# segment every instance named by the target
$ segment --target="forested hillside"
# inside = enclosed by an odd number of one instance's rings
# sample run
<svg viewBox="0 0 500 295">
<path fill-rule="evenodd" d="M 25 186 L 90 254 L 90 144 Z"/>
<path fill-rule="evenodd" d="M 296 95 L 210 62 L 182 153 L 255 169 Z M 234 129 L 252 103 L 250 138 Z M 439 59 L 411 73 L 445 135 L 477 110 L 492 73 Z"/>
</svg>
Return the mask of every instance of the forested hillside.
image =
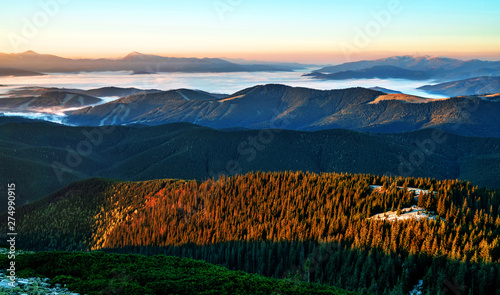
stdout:
<svg viewBox="0 0 500 295">
<path fill-rule="evenodd" d="M 377 294 L 408 292 L 423 278 L 423 288 L 433 294 L 446 288 L 445 283 L 457 280 L 464 284 L 464 288 L 477 294 L 494 294 L 499 287 L 500 275 L 498 264 L 500 257 L 500 205 L 499 192 L 475 187 L 468 183 L 459 181 L 326 173 L 320 174 L 298 172 L 274 173 L 262 172 L 202 182 L 178 180 L 162 180 L 142 182 L 119 182 L 96 179 L 75 183 L 56 193 L 34 203 L 18 208 L 19 244 L 30 249 L 87 250 L 91 249 L 148 254 L 162 253 L 171 255 L 192 257 L 228 267 L 278 278 L 294 277 L 300 280 L 330 284 L 349 290 L 365 291 Z M 434 213 L 438 218 L 394 222 L 370 219 L 374 214 L 402 209 L 415 205 Z M 406 188 L 421 188 L 429 191 L 416 196 Z M 381 185 L 376 191 L 370 185 Z"/>
<path fill-rule="evenodd" d="M 243 130 L 221 131 L 184 123 L 170 124 L 151 127 L 139 127 L 121 126 L 96 128 L 84 127 L 74 127 L 45 123 L 8 123 L 0 125 L 0 161 L 5 169 L 0 169 L 0 189 L 10 182 L 16 182 L 22 203 L 32 201 L 45 196 L 75 181 L 95 177 L 140 181 L 153 179 L 176 178 L 203 180 L 225 174 L 229 175 L 242 174 L 253 171 L 294 171 L 366 173 L 381 175 L 387 174 L 444 179 L 459 179 L 471 181 L 476 186 L 500 187 L 500 138 L 483 138 L 459 136 L 432 129 L 396 134 L 373 134 L 344 130 L 328 130 L 313 132 L 281 130 Z M 0 212 L 6 209 L 6 203 L 0 203 Z"/>
</svg>

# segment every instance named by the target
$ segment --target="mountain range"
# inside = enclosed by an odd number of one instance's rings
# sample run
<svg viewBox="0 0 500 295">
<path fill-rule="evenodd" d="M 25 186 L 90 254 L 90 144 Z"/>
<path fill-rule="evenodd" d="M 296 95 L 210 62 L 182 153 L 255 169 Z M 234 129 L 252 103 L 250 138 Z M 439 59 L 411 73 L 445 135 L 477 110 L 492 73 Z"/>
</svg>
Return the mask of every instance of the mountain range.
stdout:
<svg viewBox="0 0 500 295">
<path fill-rule="evenodd" d="M 133 71 L 137 73 L 180 72 L 247 72 L 270 71 L 290 71 L 297 67 L 282 65 L 252 64 L 238 64 L 217 58 L 178 58 L 144 54 L 135 51 L 120 59 L 75 59 L 65 58 L 47 54 L 39 54 L 33 51 L 25 51 L 27 52 L 12 54 L 0 53 L 0 67 L 13 68 L 19 70 L 43 72 L 43 73 L 68 72 L 115 71 Z"/>
<path fill-rule="evenodd" d="M 420 56 L 396 56 L 394 57 L 372 60 L 367 60 L 344 63 L 339 65 L 324 67 L 311 73 L 314 77 L 327 79 L 332 78 L 347 77 L 358 78 L 373 78 L 382 76 L 385 78 L 394 78 L 415 79 L 420 76 L 423 79 L 434 79 L 442 81 L 447 81 L 470 78 L 481 76 L 500 76 L 500 61 L 464 60 L 442 57 Z"/>
<path fill-rule="evenodd" d="M 204 179 L 226 174 L 245 173 L 251 171 L 284 171 L 343 172 L 403 175 L 444 179 L 466 179 L 478 185 L 499 187 L 500 139 L 457 136 L 430 129 L 409 133 L 387 134 L 374 134 L 345 130 L 328 130 L 312 132 L 279 130 L 244 130 L 222 131 L 185 123 L 180 123 L 149 127 L 142 126 L 73 127 L 49 123 L 32 122 L 26 119 L 21 120 L 11 117 L 0 117 L 0 160 L 3 166 L 0 175 L 2 190 L 9 181 L 16 181 L 21 203 L 29 202 L 44 196 L 74 181 L 91 177 L 101 177 L 128 180 L 143 180 L 163 178 Z M 413 164 L 413 153 L 423 154 L 424 158 Z M 0 212 L 4 209 L 6 204 L 0 204 Z"/>
<path fill-rule="evenodd" d="M 325 74 L 325 73 L 320 72 L 321 70 L 313 72 L 309 74 L 303 75 L 315 78 L 315 79 L 330 80 L 362 79 L 372 79 L 376 78 L 383 79 L 391 79 L 398 78 L 396 79 L 417 80 L 428 80 L 431 76 L 427 72 L 423 71 L 418 71 L 410 70 L 394 66 L 388 65 L 381 65 L 357 70 L 349 70 Z"/>
<path fill-rule="evenodd" d="M 47 91 L 36 97 L 20 97 L 0 99 L 0 111 L 10 111 L 21 112 L 43 110 L 49 110 L 50 112 L 54 112 L 64 110 L 71 108 L 77 108 L 97 104 L 102 102 L 101 99 L 91 96 L 64 91 Z"/>
<path fill-rule="evenodd" d="M 440 94 L 448 96 L 477 95 L 494 94 L 500 93 L 500 77 L 496 76 L 495 77 L 483 76 L 484 77 L 479 77 L 443 83 L 432 85 L 426 85 L 418 88 L 430 93 L 436 94 Z"/>
<path fill-rule="evenodd" d="M 0 114 L 0 190 L 9 191 L 9 201 L 15 195 L 16 246 L 24 250 L 76 252 L 40 252 L 18 256 L 15 268 L 20 277 L 45 277 L 80 294 L 124 293 L 129 294 L 350 294 L 444 294 L 452 279 L 463 284 L 456 293 L 496 294 L 500 283 L 500 198 L 500 113 L 499 63 L 424 57 L 396 57 L 377 61 L 352 63 L 322 69 L 308 76 L 319 79 L 374 79 L 443 80 L 468 79 L 420 87 L 425 91 L 455 97 L 438 99 L 409 95 L 381 87 L 320 90 L 276 84 L 258 85 L 229 94 L 217 94 L 194 89 L 169 90 L 105 87 L 90 90 L 48 87 L 10 87 L 0 95 L 0 111 L 50 113 L 65 123 L 59 124 Z M 172 58 L 132 53 L 122 59 L 76 60 L 27 52 L 15 55 L 0 55 L 0 63 L 17 59 L 16 64 L 41 68 L 40 72 L 126 70 L 138 75 L 162 72 L 212 72 L 289 70 L 296 65 L 239 65 L 225 60 Z M 12 230 L 12 201 L 0 203 L 0 226 Z M 166 255 L 206 260 L 215 266 L 186 259 L 170 258 Z M 12 266 L 6 255 L 0 255 L 2 269 Z M 11 232 L 4 232 L 0 236 L 6 242 Z"/>
<path fill-rule="evenodd" d="M 319 90 L 274 84 L 251 87 L 221 98 L 205 92 L 183 89 L 129 96 L 104 104 L 68 112 L 64 122 L 69 124 L 89 126 L 130 124 L 159 125 L 167 123 L 186 122 L 218 129 L 233 128 L 249 128 L 253 129 L 276 128 L 299 130 L 318 130 L 338 128 L 362 131 L 389 133 L 411 131 L 427 128 L 438 128 L 457 134 L 472 136 L 500 137 L 500 103 L 493 98 L 475 96 L 445 99 L 427 99 L 408 95 L 392 94 L 361 88 L 354 88 L 339 90 Z"/>
<path fill-rule="evenodd" d="M 86 90 L 73 88 L 42 87 L 31 86 L 29 87 L 20 87 L 8 90 L 7 92 L 1 94 L 1 96 L 11 98 L 31 97 L 35 97 L 40 96 L 47 93 L 56 91 L 77 94 L 81 94 L 98 98 L 103 97 L 122 97 L 137 94 L 143 94 L 159 92 L 162 90 L 154 89 L 140 89 L 131 87 L 127 88 L 115 87 L 104 87 Z"/>
<path fill-rule="evenodd" d="M 21 87 L 12 89 L 6 92 L 1 94 L 0 103 L 0 111 L 9 112 L 38 112 L 47 113 L 61 112 L 66 110 L 99 104 L 104 102 L 103 98 L 117 98 L 137 94 L 145 94 L 159 92 L 162 90 L 152 89 L 146 90 L 134 88 L 105 87 L 87 90 L 50 87 Z"/>
</svg>

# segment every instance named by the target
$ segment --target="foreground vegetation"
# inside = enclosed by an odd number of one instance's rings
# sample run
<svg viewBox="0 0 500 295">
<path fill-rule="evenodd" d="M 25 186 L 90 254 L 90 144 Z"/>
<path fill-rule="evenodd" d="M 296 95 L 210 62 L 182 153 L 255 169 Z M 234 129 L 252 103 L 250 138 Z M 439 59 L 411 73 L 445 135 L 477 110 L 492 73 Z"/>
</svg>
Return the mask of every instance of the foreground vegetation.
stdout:
<svg viewBox="0 0 500 295">
<path fill-rule="evenodd" d="M 53 195 L 18 209 L 19 246 L 36 250 L 80 250 L 103 249 L 107 251 L 150 255 L 163 254 L 200 259 L 232 269 L 277 278 L 292 278 L 302 281 L 328 284 L 352 291 L 369 292 L 375 294 L 407 294 L 420 279 L 424 293 L 433 294 L 450 289 L 450 282 L 458 281 L 463 288 L 463 294 L 500 294 L 500 200 L 498 191 L 478 188 L 461 181 L 329 173 L 319 174 L 298 172 L 266 173 L 259 172 L 202 182 L 178 180 L 161 180 L 142 182 L 120 182 L 97 179 L 74 183 Z M 439 218 L 393 222 L 369 219 L 375 214 L 403 208 L 416 205 L 433 212 Z M 429 193 L 413 194 L 408 187 L 426 189 Z M 380 189 L 374 190 L 369 185 L 381 185 Z"/>
<path fill-rule="evenodd" d="M 315 294 L 355 294 L 332 287 L 309 283 L 298 282 L 291 280 L 282 280 L 267 278 L 253 274 L 249 274 L 239 271 L 231 271 L 223 267 L 212 265 L 205 262 L 185 258 L 167 257 L 162 255 L 154 256 L 106 254 L 101 252 L 84 253 L 80 252 L 41 252 L 39 253 L 18 255 L 16 259 L 16 265 L 21 276 L 38 276 L 51 278 L 51 284 L 66 284 L 67 288 L 82 294 L 120 294 L 124 295 L 171 294 L 185 295 L 208 294 Z M 6 256 L 2 255 L 0 261 L 0 268 L 8 268 L 9 262 Z"/>
</svg>

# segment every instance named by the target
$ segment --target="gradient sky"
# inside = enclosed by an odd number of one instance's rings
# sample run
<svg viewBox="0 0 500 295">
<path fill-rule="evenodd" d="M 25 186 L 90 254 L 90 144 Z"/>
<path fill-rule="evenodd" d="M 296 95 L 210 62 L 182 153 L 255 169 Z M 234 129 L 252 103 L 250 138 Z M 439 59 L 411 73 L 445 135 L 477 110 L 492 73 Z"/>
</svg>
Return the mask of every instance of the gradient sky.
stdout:
<svg viewBox="0 0 500 295">
<path fill-rule="evenodd" d="M 170 56 L 222 57 L 268 60 L 333 63 L 364 58 L 381 57 L 404 54 L 449 56 L 463 58 L 477 58 L 500 59 L 500 0 L 352 0 L 348 1 L 322 0 L 290 0 L 284 1 L 262 0 L 152 0 L 133 1 L 79 0 L 18 0 L 14 1 L 3 1 L 0 13 L 0 52 L 10 53 L 31 50 L 68 57 L 121 57 L 132 51 Z M 47 18 L 41 3 L 56 4 L 56 12 Z M 376 20 L 375 14 L 389 16 L 387 23 Z M 35 23 L 35 31 L 26 29 L 27 23 Z M 391 4 L 398 8 L 392 13 L 388 8 Z"/>
</svg>

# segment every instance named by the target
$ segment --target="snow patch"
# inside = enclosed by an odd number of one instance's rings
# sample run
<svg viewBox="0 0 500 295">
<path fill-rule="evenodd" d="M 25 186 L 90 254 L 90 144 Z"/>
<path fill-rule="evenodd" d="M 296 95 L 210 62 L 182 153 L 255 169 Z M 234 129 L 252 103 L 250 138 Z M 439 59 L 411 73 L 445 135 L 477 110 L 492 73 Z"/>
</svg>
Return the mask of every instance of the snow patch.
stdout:
<svg viewBox="0 0 500 295">
<path fill-rule="evenodd" d="M 67 93 L 61 103 L 60 106 L 64 106 L 68 101 L 74 97 L 75 97 L 75 94 L 73 94 Z"/>
<path fill-rule="evenodd" d="M 127 107 L 123 105 L 119 105 L 114 109 L 113 110 L 110 114 L 100 121 L 100 126 L 104 126 L 106 121 L 109 119 L 111 119 L 111 123 L 107 124 L 110 125 L 115 125 L 119 115 L 121 118 L 125 118 L 130 112 L 130 108 Z M 124 113 L 121 112 L 125 111 L 124 112 Z"/>
<path fill-rule="evenodd" d="M 187 101 L 190 101 L 190 99 L 184 94 L 179 90 L 177 90 L 176 93 L 180 95 L 182 97 Z"/>
<path fill-rule="evenodd" d="M 409 292 L 409 295 L 421 295 L 423 294 L 422 291 L 423 280 L 419 280 L 417 285 L 415 285 L 413 290 Z"/>
<path fill-rule="evenodd" d="M 421 219 L 435 220 L 439 219 L 444 220 L 444 219 L 438 217 L 438 216 L 426 211 L 426 209 L 419 207 L 414 205 L 413 207 L 401 209 L 399 216 L 396 211 L 388 211 L 383 213 L 377 214 L 368 219 L 379 220 L 394 221 L 415 220 L 423 220 Z"/>
<path fill-rule="evenodd" d="M 415 199 L 418 200 L 418 197 L 421 193 L 426 194 L 430 194 L 431 192 L 428 190 L 418 188 L 406 187 L 407 191 L 412 192 L 415 194 Z M 382 186 L 378 185 L 370 185 L 370 189 L 373 191 L 381 193 L 385 193 L 385 191 Z M 433 196 L 434 195 L 438 194 L 437 193 L 436 191 L 432 191 Z M 396 187 L 399 189 L 404 189 L 404 187 L 400 186 Z"/>
</svg>

